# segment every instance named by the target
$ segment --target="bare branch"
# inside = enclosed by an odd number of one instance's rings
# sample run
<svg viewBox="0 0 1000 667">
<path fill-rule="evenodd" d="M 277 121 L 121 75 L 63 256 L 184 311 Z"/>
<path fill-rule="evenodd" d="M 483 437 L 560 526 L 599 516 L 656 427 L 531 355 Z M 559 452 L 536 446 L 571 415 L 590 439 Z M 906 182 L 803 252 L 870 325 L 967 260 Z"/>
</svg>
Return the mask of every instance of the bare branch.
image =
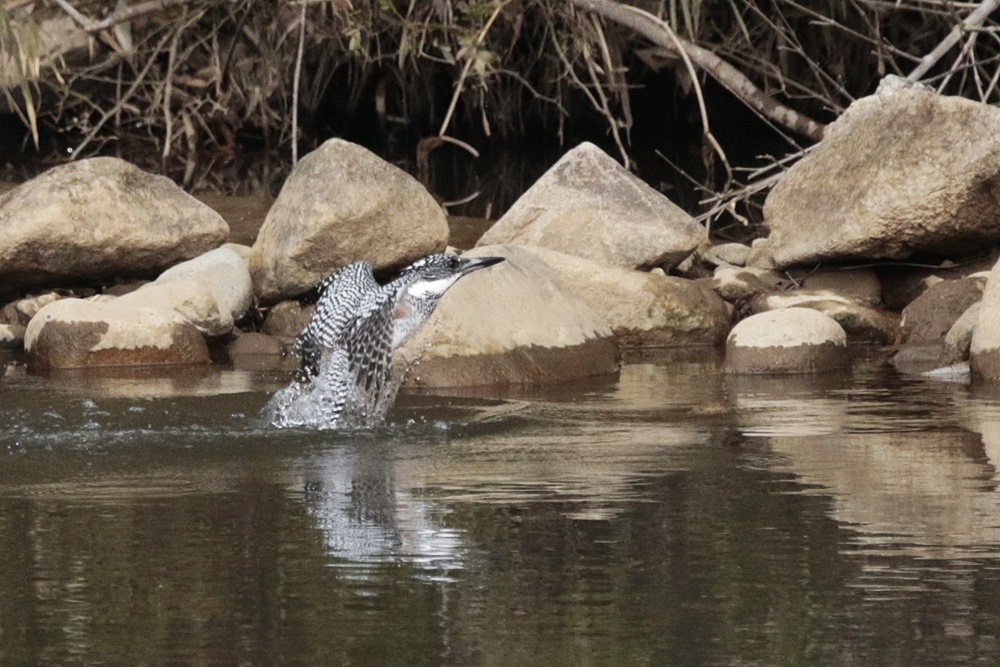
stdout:
<svg viewBox="0 0 1000 667">
<path fill-rule="evenodd" d="M 919 81 L 951 48 L 957 44 L 964 32 L 980 27 L 989 15 L 1000 6 L 1000 0 L 984 0 L 977 9 L 969 14 L 962 22 L 955 26 L 946 38 L 927 55 L 923 57 L 921 63 L 907 76 L 907 80 L 913 82 Z"/>
<path fill-rule="evenodd" d="M 822 138 L 825 126 L 783 105 L 764 93 L 743 74 L 713 53 L 677 36 L 677 42 L 692 62 L 707 73 L 746 104 L 779 124 L 816 141 Z M 670 37 L 661 20 L 645 11 L 609 0 L 571 0 L 572 4 L 587 11 L 592 11 L 635 31 L 656 44 L 675 52 L 678 48 Z"/>
</svg>

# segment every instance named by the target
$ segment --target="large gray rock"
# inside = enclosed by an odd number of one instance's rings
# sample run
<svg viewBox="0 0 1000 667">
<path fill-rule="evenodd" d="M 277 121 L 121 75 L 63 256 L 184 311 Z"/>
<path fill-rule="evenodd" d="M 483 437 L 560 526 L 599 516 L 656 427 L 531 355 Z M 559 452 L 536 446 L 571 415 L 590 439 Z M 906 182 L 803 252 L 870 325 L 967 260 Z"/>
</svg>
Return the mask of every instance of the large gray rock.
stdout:
<svg viewBox="0 0 1000 667">
<path fill-rule="evenodd" d="M 448 238 L 448 227 L 444 211 L 416 179 L 362 147 L 340 139 L 331 139 L 301 160 L 292 171 L 262 225 L 251 253 L 250 267 L 255 293 L 261 300 L 270 303 L 299 295 L 336 270 L 352 262 L 364 259 L 372 263 L 376 270 L 407 265 L 419 258 L 444 249 Z"/>
<path fill-rule="evenodd" d="M 165 177 L 148 174 L 118 158 L 93 158 L 56 167 L 0 196 L 0 291 L 15 292 L 32 285 L 67 284 L 77 281 L 96 281 L 114 276 L 149 275 L 224 243 L 229 230 L 221 216 L 186 193 Z"/>
<path fill-rule="evenodd" d="M 567 153 L 535 183 L 479 241 L 476 245 L 512 244 L 541 246 L 609 265 L 633 268 L 675 264 L 691 253 L 706 236 L 705 230 L 694 219 L 664 196 L 643 182 L 594 145 L 583 143 Z"/>
<path fill-rule="evenodd" d="M 1000 109 L 965 99 L 909 89 L 859 99 L 827 129 L 823 141 L 784 175 L 765 201 L 764 216 L 771 233 L 766 246 L 777 267 L 858 258 L 906 258 L 917 252 L 958 253 L 1000 240 L 1000 227 L 996 223 L 996 209 L 1000 194 Z"/>
<path fill-rule="evenodd" d="M 77 299 L 63 299 L 43 307 L 28 325 L 25 335 L 25 347 L 29 354 L 29 361 L 35 367 L 56 369 L 101 366 L 209 363 L 208 348 L 202 335 L 194 325 L 167 311 L 124 302 L 120 299 L 111 298 L 107 300 L 88 301 Z"/>
<path fill-rule="evenodd" d="M 617 352 L 609 325 L 581 299 L 562 288 L 560 274 L 537 254 L 526 248 L 510 247 L 491 247 L 473 250 L 469 256 L 503 255 L 508 261 L 460 281 L 450 290 L 426 325 L 396 352 L 397 367 L 406 370 L 405 383 L 412 386 L 436 387 L 550 383 L 616 372 Z"/>
</svg>

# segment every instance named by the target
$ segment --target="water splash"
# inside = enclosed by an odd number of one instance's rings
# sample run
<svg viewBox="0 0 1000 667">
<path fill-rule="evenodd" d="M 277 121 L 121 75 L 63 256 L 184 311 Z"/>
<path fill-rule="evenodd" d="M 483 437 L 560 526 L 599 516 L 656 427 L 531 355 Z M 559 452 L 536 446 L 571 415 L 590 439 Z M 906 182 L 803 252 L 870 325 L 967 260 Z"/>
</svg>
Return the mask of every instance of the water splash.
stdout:
<svg viewBox="0 0 1000 667">
<path fill-rule="evenodd" d="M 348 354 L 344 349 L 334 348 L 326 351 L 320 363 L 319 373 L 314 377 L 302 374 L 286 387 L 278 391 L 263 408 L 260 416 L 268 423 L 279 428 L 297 428 L 349 430 L 373 428 L 383 424 L 386 414 L 393 404 L 402 379 L 401 374 L 391 373 L 391 378 L 380 390 L 366 391 L 358 382 L 350 368 Z"/>
</svg>

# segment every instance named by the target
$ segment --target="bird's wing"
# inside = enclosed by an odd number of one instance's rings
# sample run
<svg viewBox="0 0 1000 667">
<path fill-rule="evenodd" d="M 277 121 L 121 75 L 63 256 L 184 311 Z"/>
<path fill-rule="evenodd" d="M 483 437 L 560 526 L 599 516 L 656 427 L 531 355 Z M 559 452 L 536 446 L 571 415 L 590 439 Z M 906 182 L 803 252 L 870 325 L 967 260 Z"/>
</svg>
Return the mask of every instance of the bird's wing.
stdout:
<svg viewBox="0 0 1000 667">
<path fill-rule="evenodd" d="M 372 265 L 367 261 L 352 263 L 336 272 L 320 283 L 320 295 L 315 312 L 295 344 L 295 351 L 300 355 L 302 368 L 310 377 L 319 374 L 319 365 L 323 350 L 333 347 L 341 337 L 345 328 L 356 317 L 360 303 L 378 292 L 380 287 L 374 279 Z"/>
<path fill-rule="evenodd" d="M 397 304 L 397 291 L 392 285 L 388 285 L 369 298 L 363 300 L 357 316 L 344 328 L 341 345 L 347 350 L 351 371 L 359 389 L 377 401 L 392 376 L 392 347 L 394 321 L 393 312 Z"/>
</svg>

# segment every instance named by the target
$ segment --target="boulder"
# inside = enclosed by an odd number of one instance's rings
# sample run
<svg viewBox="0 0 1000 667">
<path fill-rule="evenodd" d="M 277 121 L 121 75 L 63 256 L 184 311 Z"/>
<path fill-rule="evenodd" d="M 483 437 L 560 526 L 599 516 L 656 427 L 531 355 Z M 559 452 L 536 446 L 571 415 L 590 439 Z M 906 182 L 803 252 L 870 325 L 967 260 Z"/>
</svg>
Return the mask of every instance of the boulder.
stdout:
<svg viewBox="0 0 1000 667">
<path fill-rule="evenodd" d="M 968 358 L 971 341 L 971 331 L 974 326 L 970 309 L 982 300 L 987 277 L 980 274 L 963 278 L 945 280 L 937 279 L 930 281 L 930 286 L 903 309 L 900 334 L 900 347 L 890 362 L 900 370 L 912 373 L 923 373 L 939 367 L 952 365 Z M 969 327 L 968 339 L 963 339 L 962 327 Z M 967 320 L 959 327 L 955 327 L 964 315 Z"/>
<path fill-rule="evenodd" d="M 240 249 L 247 247 L 227 244 L 187 261 L 176 265 L 165 271 L 156 279 L 155 284 L 161 284 L 174 281 L 192 280 L 207 289 L 214 298 L 220 311 L 227 314 L 231 320 L 238 320 L 247 314 L 252 301 L 252 285 L 247 260 Z"/>
<path fill-rule="evenodd" d="M 511 244 L 540 246 L 608 265 L 630 268 L 647 268 L 660 265 L 674 265 L 691 253 L 706 236 L 706 230 L 690 216 L 664 196 L 643 182 L 594 145 L 583 143 L 567 153 L 521 196 L 502 218 L 482 236 L 477 245 Z"/>
<path fill-rule="evenodd" d="M 200 364 L 209 362 L 208 348 L 203 337 L 196 327 L 172 313 L 136 304 L 122 303 L 122 298 L 94 301 L 75 299 L 63 299 L 43 307 L 28 325 L 25 335 L 25 344 L 31 366 L 51 369 L 142 364 Z"/>
<path fill-rule="evenodd" d="M 15 292 L 34 285 L 65 284 L 80 281 L 95 282 L 116 276 L 138 276 L 154 274 L 182 260 L 192 258 L 225 242 L 229 227 L 215 211 L 197 201 L 165 177 L 148 174 L 120 159 L 107 157 L 82 160 L 54 168 L 0 196 L 0 290 Z"/>
<path fill-rule="evenodd" d="M 177 318 L 193 325 L 202 333 L 208 336 L 220 336 L 232 331 L 234 323 L 230 312 L 221 310 L 209 287 L 193 280 L 176 279 L 165 282 L 156 282 L 150 283 L 137 290 L 113 299 L 121 308 L 152 308 L 160 310 L 167 316 Z"/>
<path fill-rule="evenodd" d="M 537 253 L 525 248 L 507 246 L 475 249 L 470 256 L 505 256 L 508 261 L 459 281 L 448 293 L 425 326 L 395 353 L 397 368 L 405 370 L 404 383 L 411 386 L 442 387 L 551 383 L 617 372 L 617 351 L 609 325 L 572 291 L 565 290 L 559 273 Z"/>
<path fill-rule="evenodd" d="M 760 313 L 744 319 L 734 327 L 727 340 L 724 369 L 727 373 L 746 374 L 827 372 L 847 368 L 849 361 L 846 345 L 846 333 L 836 321 L 818 311 L 805 308 L 789 308 Z"/>
<path fill-rule="evenodd" d="M 929 287 L 902 311 L 901 330 L 901 338 L 904 343 L 911 345 L 943 345 L 945 336 L 962 314 L 966 312 L 970 306 L 982 300 L 987 280 L 982 276 L 972 276 L 956 280 L 944 280 L 937 282 Z"/>
<path fill-rule="evenodd" d="M 260 229 L 251 253 L 250 267 L 255 293 L 261 301 L 271 303 L 301 294 L 337 269 L 362 258 L 371 262 L 376 270 L 405 266 L 419 258 L 444 249 L 448 239 L 448 227 L 444 211 L 416 179 L 362 147 L 340 139 L 331 139 L 299 161 L 289 176 Z"/>
<path fill-rule="evenodd" d="M 771 231 L 766 247 L 777 267 L 836 260 L 879 258 L 904 259 L 915 253 L 960 254 L 1000 240 L 1000 227 L 995 223 L 996 203 L 1000 196 L 1000 109 L 959 97 L 946 97 L 918 89 L 903 89 L 884 95 L 874 95 L 856 101 L 826 130 L 823 141 L 784 175 L 765 200 L 764 218 Z"/>
<path fill-rule="evenodd" d="M 707 283 L 666 276 L 663 272 L 653 273 L 605 265 L 545 248 L 526 246 L 517 247 L 502 246 L 493 248 L 498 255 L 508 256 L 511 252 L 534 255 L 554 271 L 560 290 L 581 300 L 610 327 L 620 345 L 631 347 L 647 346 L 718 345 L 723 343 L 730 326 L 729 313 L 724 303 Z"/>
<path fill-rule="evenodd" d="M 836 321 L 843 329 L 851 342 L 890 344 L 896 340 L 899 328 L 899 317 L 895 314 L 881 311 L 859 304 L 850 298 L 824 290 L 795 290 L 781 293 L 760 296 L 751 301 L 751 312 L 759 313 L 792 308 L 807 308 L 820 312 Z"/>
</svg>

